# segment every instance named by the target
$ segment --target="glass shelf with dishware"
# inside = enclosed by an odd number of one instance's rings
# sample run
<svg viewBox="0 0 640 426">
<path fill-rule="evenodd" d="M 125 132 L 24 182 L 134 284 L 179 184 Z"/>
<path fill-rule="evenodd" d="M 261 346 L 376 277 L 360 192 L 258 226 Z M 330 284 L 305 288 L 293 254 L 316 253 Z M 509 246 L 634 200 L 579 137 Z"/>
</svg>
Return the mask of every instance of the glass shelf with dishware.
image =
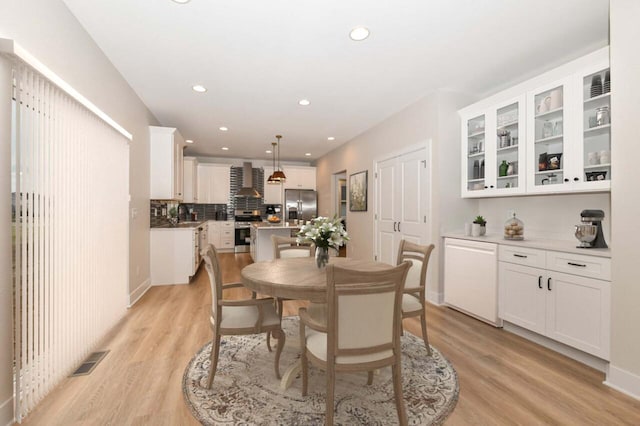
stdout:
<svg viewBox="0 0 640 426">
<path fill-rule="evenodd" d="M 607 92 L 597 96 L 585 98 L 584 100 L 585 108 L 587 108 L 587 106 L 600 105 L 600 104 L 605 105 L 609 105 L 610 103 L 611 92 Z"/>
<path fill-rule="evenodd" d="M 472 153 L 471 152 L 468 156 L 468 158 L 474 158 L 481 157 L 485 155 L 485 153 L 483 150 L 482 152 Z"/>
<path fill-rule="evenodd" d="M 605 125 L 601 125 L 589 128 L 584 130 L 584 133 L 586 137 L 599 135 L 599 134 L 608 133 L 611 126 L 610 124 L 603 124 Z"/>
<path fill-rule="evenodd" d="M 610 168 L 612 164 L 608 163 L 600 163 L 602 164 L 589 165 L 585 165 L 584 168 L 586 170 L 595 170 L 601 168 Z"/>
<path fill-rule="evenodd" d="M 582 82 L 582 92 L 584 104 L 583 115 L 583 176 L 584 182 L 592 182 L 611 181 L 611 161 L 610 157 L 611 139 L 610 105 L 611 101 L 610 80 L 610 68 L 603 68 L 585 75 Z"/>
<path fill-rule="evenodd" d="M 536 144 L 547 144 L 555 142 L 562 142 L 563 136 L 562 134 L 558 135 L 551 136 L 541 139 L 535 141 Z"/>
<path fill-rule="evenodd" d="M 499 148 L 495 151 L 498 153 L 508 152 L 517 151 L 518 149 L 518 145 L 517 143 L 515 144 L 510 145 L 512 146 L 507 146 L 503 148 Z"/>
<path fill-rule="evenodd" d="M 560 107 L 555 109 L 536 114 L 535 117 L 537 119 L 551 119 L 555 118 L 560 117 L 563 115 L 563 107 Z"/>
</svg>

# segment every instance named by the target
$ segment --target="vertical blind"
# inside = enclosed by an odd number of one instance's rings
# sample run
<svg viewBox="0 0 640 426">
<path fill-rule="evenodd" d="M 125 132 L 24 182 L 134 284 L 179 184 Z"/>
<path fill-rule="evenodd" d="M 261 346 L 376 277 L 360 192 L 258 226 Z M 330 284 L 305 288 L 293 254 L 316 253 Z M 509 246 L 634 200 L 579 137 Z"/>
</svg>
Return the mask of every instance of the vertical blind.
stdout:
<svg viewBox="0 0 640 426">
<path fill-rule="evenodd" d="M 74 370 L 125 312 L 128 274 L 128 210 L 129 150 L 127 138 L 28 65 L 17 59 L 0 58 L 13 61 L 12 168 L 14 295 L 15 416 L 18 422 L 62 379 Z"/>
</svg>

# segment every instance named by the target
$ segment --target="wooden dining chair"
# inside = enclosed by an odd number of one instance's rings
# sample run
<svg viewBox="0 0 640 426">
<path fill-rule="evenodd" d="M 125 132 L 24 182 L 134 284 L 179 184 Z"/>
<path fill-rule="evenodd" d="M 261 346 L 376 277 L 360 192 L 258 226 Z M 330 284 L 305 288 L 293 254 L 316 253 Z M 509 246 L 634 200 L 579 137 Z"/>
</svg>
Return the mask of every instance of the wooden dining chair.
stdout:
<svg viewBox="0 0 640 426">
<path fill-rule="evenodd" d="M 235 300 L 223 300 L 223 290 L 244 286 L 240 283 L 222 284 L 220 268 L 215 247 L 209 243 L 203 255 L 211 286 L 212 304 L 210 323 L 213 333 L 212 346 L 210 358 L 211 359 L 207 387 L 211 388 L 215 376 L 218 360 L 221 335 L 241 335 L 265 333 L 274 335 L 278 340 L 275 358 L 275 369 L 276 377 L 280 380 L 279 359 L 285 343 L 285 335 L 281 326 L 281 318 L 282 306 L 280 302 L 270 298 Z M 274 306 L 278 304 L 278 309 Z"/>
<path fill-rule="evenodd" d="M 398 253 L 397 264 L 401 263 L 408 260 L 413 264 L 409 270 L 403 291 L 402 306 L 402 317 L 405 318 L 419 316 L 422 330 L 422 336 L 429 356 L 431 354 L 431 350 L 428 339 L 426 319 L 426 277 L 428 264 L 431 253 L 435 246 L 431 244 L 427 246 L 415 244 L 405 240 L 401 240 Z"/>
<path fill-rule="evenodd" d="M 315 245 L 303 244 L 301 245 L 297 243 L 296 238 L 292 237 L 287 237 L 272 235 L 271 238 L 273 246 L 274 256 L 275 259 L 299 257 L 312 257 L 315 253 Z"/>
<path fill-rule="evenodd" d="M 398 266 L 382 271 L 363 271 L 340 267 L 330 264 L 326 268 L 327 282 L 327 304 L 328 314 L 326 323 L 320 323 L 310 316 L 305 308 L 299 308 L 302 376 L 302 395 L 306 397 L 308 384 L 308 361 L 326 371 L 326 425 L 333 425 L 334 403 L 335 373 L 343 371 L 368 371 L 370 385 L 372 380 L 372 371 L 391 365 L 396 406 L 400 424 L 405 425 L 407 421 L 403 400 L 401 370 L 401 349 L 400 351 L 402 290 L 410 263 L 406 262 Z"/>
</svg>

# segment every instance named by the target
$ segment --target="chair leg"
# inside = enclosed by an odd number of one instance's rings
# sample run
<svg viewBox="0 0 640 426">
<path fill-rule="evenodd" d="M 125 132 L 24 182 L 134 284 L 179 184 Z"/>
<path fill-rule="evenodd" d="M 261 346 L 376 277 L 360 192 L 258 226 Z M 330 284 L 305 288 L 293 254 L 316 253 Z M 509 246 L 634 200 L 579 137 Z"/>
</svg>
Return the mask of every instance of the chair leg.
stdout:
<svg viewBox="0 0 640 426">
<path fill-rule="evenodd" d="M 431 357 L 432 353 L 428 339 L 427 329 L 426 318 L 426 313 L 423 311 L 422 315 L 420 316 L 423 339 L 427 350 L 427 354 Z"/>
<path fill-rule="evenodd" d="M 368 376 L 367 385 L 372 385 L 373 381 L 374 372 L 372 371 L 368 371 Z"/>
<path fill-rule="evenodd" d="M 277 345 L 275 359 L 275 370 L 277 379 L 281 379 L 279 368 L 279 363 L 281 354 L 284 347 L 286 337 L 282 330 L 278 330 L 272 332 L 277 339 Z"/>
<path fill-rule="evenodd" d="M 220 334 L 214 331 L 214 335 L 212 341 L 212 347 L 210 355 L 210 365 L 207 386 L 208 389 L 211 389 L 217 368 L 217 362 L 218 364 L 220 341 L 221 337 Z"/>
<path fill-rule="evenodd" d="M 306 346 L 305 325 L 301 320 L 299 323 L 300 331 L 300 335 L 299 337 L 301 349 L 301 354 L 300 361 L 301 365 L 302 383 L 302 396 L 306 396 L 308 388 L 308 362 L 306 354 Z"/>
<path fill-rule="evenodd" d="M 402 425 L 407 425 L 407 419 L 403 399 L 402 382 L 400 360 L 399 358 L 396 363 L 392 367 L 392 372 L 394 389 L 396 406 L 398 414 L 399 424 Z"/>
<path fill-rule="evenodd" d="M 269 352 L 272 352 L 272 350 L 270 342 L 271 333 L 269 330 L 266 334 L 266 341 L 267 347 Z"/>
<path fill-rule="evenodd" d="M 333 363 L 330 366 L 328 360 L 327 365 L 327 369 L 326 373 L 327 379 L 326 402 L 326 420 L 325 422 L 326 426 L 333 426 L 334 409 L 334 398 L 335 376 L 335 370 L 333 364 L 335 360 L 329 362 Z"/>
</svg>

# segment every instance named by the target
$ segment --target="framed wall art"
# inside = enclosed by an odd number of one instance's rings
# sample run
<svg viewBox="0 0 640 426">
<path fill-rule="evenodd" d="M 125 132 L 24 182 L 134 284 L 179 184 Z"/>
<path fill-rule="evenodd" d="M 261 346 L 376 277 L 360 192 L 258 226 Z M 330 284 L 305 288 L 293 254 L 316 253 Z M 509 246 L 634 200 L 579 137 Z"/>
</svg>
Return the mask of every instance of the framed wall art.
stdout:
<svg viewBox="0 0 640 426">
<path fill-rule="evenodd" d="M 368 176 L 368 171 L 365 170 L 357 173 L 351 174 L 349 178 L 349 207 L 351 212 L 367 211 L 367 198 Z"/>
</svg>

